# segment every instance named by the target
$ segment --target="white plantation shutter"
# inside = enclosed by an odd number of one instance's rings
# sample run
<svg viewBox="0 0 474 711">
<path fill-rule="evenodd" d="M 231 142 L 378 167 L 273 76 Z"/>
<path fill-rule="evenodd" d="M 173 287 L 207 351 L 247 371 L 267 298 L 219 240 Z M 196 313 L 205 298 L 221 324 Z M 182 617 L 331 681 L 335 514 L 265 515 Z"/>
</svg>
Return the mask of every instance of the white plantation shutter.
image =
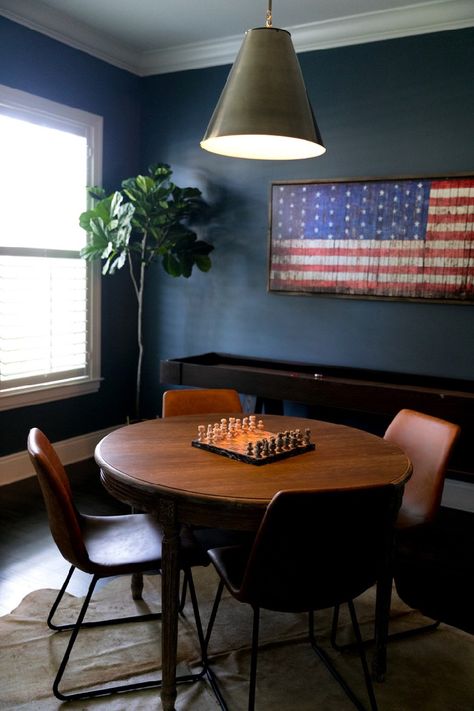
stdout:
<svg viewBox="0 0 474 711">
<path fill-rule="evenodd" d="M 99 382 L 99 275 L 96 267 L 80 258 L 79 250 L 85 243 L 86 235 L 78 226 L 79 213 L 87 208 L 86 185 L 99 183 L 100 161 L 101 120 L 97 117 L 0 86 L 0 212 L 3 216 L 0 225 L 0 409 L 67 397 L 97 390 Z"/>
<path fill-rule="evenodd" d="M 35 382 L 40 378 L 42 382 L 86 375 L 88 358 L 87 317 L 87 266 L 83 260 L 63 258 L 54 256 L 32 257 L 2 256 L 0 260 L 0 322 L 1 346 L 0 380 L 10 387 Z"/>
</svg>

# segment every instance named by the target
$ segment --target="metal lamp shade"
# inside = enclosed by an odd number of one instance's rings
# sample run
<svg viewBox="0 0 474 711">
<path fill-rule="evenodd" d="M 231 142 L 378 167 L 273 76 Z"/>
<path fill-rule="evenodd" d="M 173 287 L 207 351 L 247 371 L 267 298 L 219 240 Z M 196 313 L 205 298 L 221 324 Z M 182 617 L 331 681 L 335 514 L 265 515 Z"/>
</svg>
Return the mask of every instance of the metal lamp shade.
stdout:
<svg viewBox="0 0 474 711">
<path fill-rule="evenodd" d="M 202 149 L 227 156 L 256 159 L 283 160 L 315 157 L 323 154 L 325 150 L 307 94 L 298 60 L 289 33 L 285 30 L 269 27 L 248 30 L 201 144 Z"/>
</svg>

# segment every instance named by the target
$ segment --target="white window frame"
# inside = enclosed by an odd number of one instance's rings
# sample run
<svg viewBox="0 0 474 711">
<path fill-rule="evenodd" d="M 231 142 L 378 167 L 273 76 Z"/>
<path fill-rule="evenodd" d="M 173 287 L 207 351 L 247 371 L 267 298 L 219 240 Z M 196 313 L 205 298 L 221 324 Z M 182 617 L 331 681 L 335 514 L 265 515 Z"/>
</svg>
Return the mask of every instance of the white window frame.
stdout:
<svg viewBox="0 0 474 711">
<path fill-rule="evenodd" d="M 88 320 L 89 362 L 88 373 L 78 377 L 60 379 L 50 382 L 0 389 L 0 411 L 75 397 L 97 392 L 101 381 L 100 369 L 101 309 L 101 283 L 100 264 L 96 262 L 87 262 L 88 293 Z M 102 151 L 103 117 L 77 109 L 0 84 L 0 112 L 35 123 L 67 131 L 86 137 L 89 157 L 87 181 L 87 185 L 102 185 Z M 13 250 L 0 248 L 5 255 Z"/>
</svg>

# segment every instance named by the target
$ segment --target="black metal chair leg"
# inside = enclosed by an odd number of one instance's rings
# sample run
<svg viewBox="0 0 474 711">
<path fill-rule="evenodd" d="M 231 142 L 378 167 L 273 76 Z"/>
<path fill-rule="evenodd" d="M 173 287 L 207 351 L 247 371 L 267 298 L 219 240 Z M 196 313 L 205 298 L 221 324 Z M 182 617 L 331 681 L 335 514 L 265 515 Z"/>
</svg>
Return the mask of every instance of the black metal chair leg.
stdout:
<svg viewBox="0 0 474 711">
<path fill-rule="evenodd" d="M 71 566 L 64 582 L 51 608 L 47 619 L 47 623 L 49 628 L 55 631 L 66 629 L 72 629 L 74 626 L 74 624 L 68 625 L 55 625 L 52 620 L 57 609 L 61 601 L 69 583 L 72 576 L 75 570 L 75 566 Z"/>
<path fill-rule="evenodd" d="M 205 669 L 208 680 L 219 704 L 223 711 L 228 711 L 227 706 L 217 682 L 217 678 L 209 664 L 208 653 L 209 642 L 217 613 L 224 588 L 224 584 L 221 579 L 219 583 L 208 623 L 206 634 L 201 647 L 203 651 L 203 665 Z M 191 595 L 193 595 L 191 585 L 190 586 Z M 191 578 L 188 582 L 192 582 Z"/>
<path fill-rule="evenodd" d="M 87 622 L 83 622 L 81 628 L 88 628 L 141 621 L 145 621 L 161 619 L 163 613 L 157 612 L 155 613 L 148 613 L 141 615 L 134 615 L 126 617 L 114 618 Z M 71 566 L 62 587 L 57 596 L 52 606 L 47 619 L 47 623 L 49 628 L 55 631 L 60 631 L 71 630 L 75 628 L 77 622 L 58 625 L 53 622 L 53 618 L 63 597 L 72 576 L 75 570 L 75 566 Z"/>
<path fill-rule="evenodd" d="M 372 711 L 378 711 L 378 709 L 373 687 L 372 679 L 369 670 L 359 626 L 354 606 L 353 601 L 349 599 L 348 604 L 352 624 L 358 648 L 359 654 L 366 683 L 367 691 L 369 698 Z"/>
<path fill-rule="evenodd" d="M 182 614 L 185 606 L 186 600 L 188 580 L 188 576 L 186 570 L 185 572 L 184 570 L 182 587 L 180 599 L 178 610 L 178 612 Z"/>
<path fill-rule="evenodd" d="M 387 639 L 388 641 L 392 641 L 407 638 L 435 630 L 439 627 L 440 621 L 439 620 L 417 627 L 388 634 Z M 339 605 L 334 607 L 330 641 L 333 648 L 337 651 L 341 652 L 353 650 L 357 646 L 355 642 L 351 642 L 344 645 L 339 645 L 337 642 L 337 632 L 339 613 Z M 366 640 L 362 640 L 362 644 L 365 646 L 372 645 L 375 641 L 376 638 L 372 637 Z"/>
<path fill-rule="evenodd" d="M 205 640 L 205 644 L 206 656 L 211 634 L 222 595 L 224 584 L 220 579 L 216 594 L 208 624 Z"/>
<path fill-rule="evenodd" d="M 74 571 L 76 567 L 72 566 L 58 595 L 54 602 L 48 617 L 48 626 L 55 631 L 73 630 L 53 684 L 53 694 L 61 701 L 77 700 L 97 697 L 115 693 L 162 686 L 162 679 L 157 679 L 140 682 L 135 682 L 68 694 L 63 693 L 59 689 L 70 656 L 80 630 L 89 627 L 161 619 L 161 613 L 156 613 L 88 622 L 83 622 L 93 593 L 99 578 L 94 575 L 92 579 L 75 623 L 60 625 L 53 624 L 52 620 Z M 200 681 L 206 673 L 223 711 L 227 711 L 225 704 L 221 703 L 222 697 L 216 686 L 214 677 L 210 674 L 205 662 L 205 643 L 196 594 L 192 577 L 189 572 L 188 582 L 192 599 L 194 615 L 200 644 L 203 651 L 203 669 L 197 673 L 178 676 L 175 680 L 177 684 Z"/>
<path fill-rule="evenodd" d="M 334 606 L 330 638 L 330 642 L 332 647 L 337 651 L 343 651 L 343 647 L 337 644 L 337 632 L 339 617 L 340 606 L 338 604 Z"/>
<path fill-rule="evenodd" d="M 313 649 L 324 664 L 333 677 L 339 684 L 348 697 L 359 711 L 366 711 L 365 707 L 352 690 L 332 662 L 326 653 L 317 643 L 314 634 L 314 613 L 310 610 L 309 617 L 309 637 L 311 645 Z"/>
<path fill-rule="evenodd" d="M 254 711 L 256 691 L 256 678 L 257 668 L 258 650 L 259 632 L 260 610 L 257 606 L 253 611 L 253 624 L 252 639 L 251 660 L 250 671 L 249 690 L 248 711 Z"/>
</svg>

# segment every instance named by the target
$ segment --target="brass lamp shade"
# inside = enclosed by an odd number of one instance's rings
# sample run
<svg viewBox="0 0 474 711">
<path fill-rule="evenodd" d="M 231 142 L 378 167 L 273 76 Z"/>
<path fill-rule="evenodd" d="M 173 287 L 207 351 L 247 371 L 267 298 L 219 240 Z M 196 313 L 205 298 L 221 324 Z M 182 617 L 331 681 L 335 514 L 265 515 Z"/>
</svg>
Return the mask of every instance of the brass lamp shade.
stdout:
<svg viewBox="0 0 474 711">
<path fill-rule="evenodd" d="M 226 156 L 255 159 L 282 160 L 308 158 L 322 155 L 325 150 L 307 94 L 298 60 L 289 34 L 286 30 L 270 27 L 260 27 L 247 31 L 239 53 L 229 75 L 204 137 L 200 144 L 203 149 Z"/>
</svg>

